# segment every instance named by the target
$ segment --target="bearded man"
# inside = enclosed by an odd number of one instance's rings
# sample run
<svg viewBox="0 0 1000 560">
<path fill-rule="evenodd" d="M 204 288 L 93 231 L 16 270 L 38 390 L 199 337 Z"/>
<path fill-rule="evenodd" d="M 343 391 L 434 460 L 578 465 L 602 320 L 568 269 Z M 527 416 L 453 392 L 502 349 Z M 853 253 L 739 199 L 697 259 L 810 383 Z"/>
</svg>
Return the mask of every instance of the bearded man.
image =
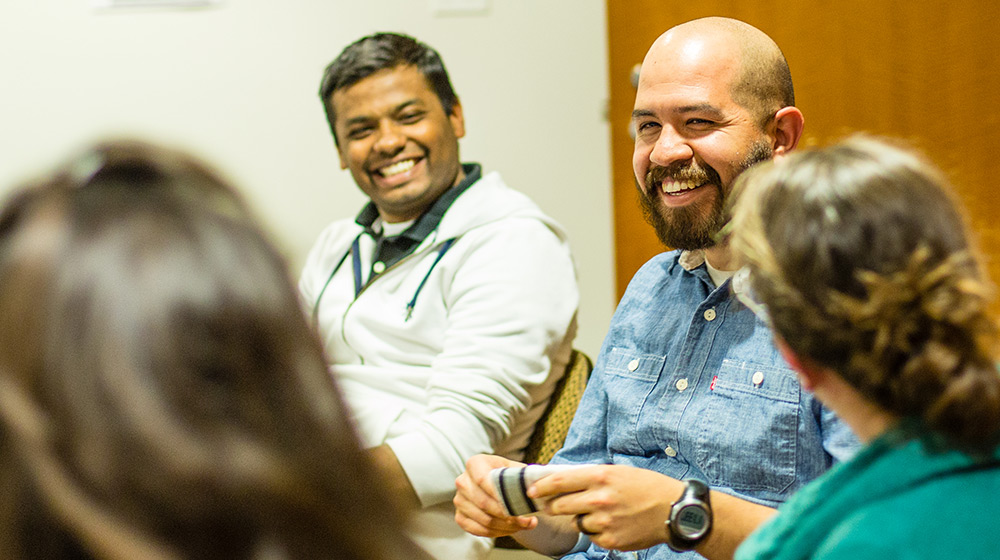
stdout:
<svg viewBox="0 0 1000 560">
<path fill-rule="evenodd" d="M 723 234 L 727 199 L 736 176 L 757 161 L 781 156 L 797 146 L 804 118 L 795 105 L 790 71 L 778 46 L 759 29 L 729 18 L 704 18 L 679 25 L 658 37 L 643 60 L 632 119 L 636 135 L 633 166 L 644 211 L 663 243 L 676 249 L 654 257 L 636 273 L 618 307 L 566 443 L 552 463 L 594 465 L 550 474 L 529 487 L 526 494 L 544 508 L 538 516 L 507 517 L 489 480 L 490 469 L 520 465 L 497 456 L 473 456 L 456 483 L 456 522 L 472 534 L 495 537 L 508 534 L 536 552 L 575 559 L 732 557 L 735 547 L 791 494 L 858 447 L 847 428 L 797 383 L 796 377 L 775 346 L 769 326 L 738 300 L 741 282 Z"/>
</svg>

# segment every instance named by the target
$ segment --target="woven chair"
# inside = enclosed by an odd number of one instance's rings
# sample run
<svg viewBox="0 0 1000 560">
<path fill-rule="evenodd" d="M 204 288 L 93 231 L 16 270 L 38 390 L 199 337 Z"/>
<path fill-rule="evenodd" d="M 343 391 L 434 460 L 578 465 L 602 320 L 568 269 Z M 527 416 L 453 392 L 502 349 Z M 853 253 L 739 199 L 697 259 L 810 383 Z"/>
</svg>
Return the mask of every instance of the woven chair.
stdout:
<svg viewBox="0 0 1000 560">
<path fill-rule="evenodd" d="M 572 420 L 592 371 L 592 362 L 586 354 L 574 348 L 566 372 L 556 385 L 550 401 L 545 411 L 537 423 L 525 451 L 524 462 L 530 464 L 547 464 L 555 453 L 563 446 Z M 521 545 L 509 537 L 496 538 L 495 547 L 504 549 L 524 549 Z"/>
</svg>

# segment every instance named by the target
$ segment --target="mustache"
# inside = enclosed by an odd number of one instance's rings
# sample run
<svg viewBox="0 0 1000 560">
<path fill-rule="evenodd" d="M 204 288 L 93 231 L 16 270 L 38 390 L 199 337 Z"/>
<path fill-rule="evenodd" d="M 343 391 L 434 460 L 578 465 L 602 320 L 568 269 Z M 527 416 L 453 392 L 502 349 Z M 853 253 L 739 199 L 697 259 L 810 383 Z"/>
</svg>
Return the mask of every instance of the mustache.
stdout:
<svg viewBox="0 0 1000 560">
<path fill-rule="evenodd" d="M 681 161 L 673 163 L 667 166 L 652 164 L 648 170 L 645 179 L 645 186 L 648 192 L 659 190 L 659 186 L 663 181 L 668 180 L 675 182 L 689 182 L 697 184 L 712 183 L 721 186 L 721 179 L 717 172 L 709 166 L 702 167 L 696 161 L 686 162 Z"/>
</svg>

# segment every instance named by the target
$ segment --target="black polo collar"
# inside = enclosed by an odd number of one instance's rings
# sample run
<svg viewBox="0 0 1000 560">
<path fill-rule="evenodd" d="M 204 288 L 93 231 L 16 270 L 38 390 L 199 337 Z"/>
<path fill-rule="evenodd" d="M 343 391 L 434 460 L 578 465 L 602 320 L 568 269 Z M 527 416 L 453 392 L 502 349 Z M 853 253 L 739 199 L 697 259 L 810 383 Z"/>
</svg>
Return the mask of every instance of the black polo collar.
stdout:
<svg viewBox="0 0 1000 560">
<path fill-rule="evenodd" d="M 444 192 L 431 207 L 420 216 L 411 226 L 401 233 L 399 237 L 407 237 L 419 243 L 437 227 L 446 212 L 451 205 L 467 188 L 480 179 L 482 175 L 481 166 L 476 163 L 461 164 L 466 176 L 460 183 Z M 379 216 L 377 208 L 372 202 L 368 202 L 357 216 L 355 222 L 362 227 L 370 234 L 374 236 L 378 235 L 371 227 Z"/>
<path fill-rule="evenodd" d="M 460 183 L 444 192 L 412 225 L 397 236 L 383 239 L 380 232 L 375 232 L 372 227 L 379 215 L 375 203 L 369 202 L 356 217 L 356 223 L 364 228 L 364 231 L 376 240 L 376 249 L 372 262 L 381 262 L 386 267 L 391 266 L 409 254 L 432 232 L 438 227 L 442 218 L 455 200 L 482 176 L 481 166 L 476 163 L 461 164 L 466 175 Z M 369 281 L 378 274 L 371 274 Z"/>
</svg>

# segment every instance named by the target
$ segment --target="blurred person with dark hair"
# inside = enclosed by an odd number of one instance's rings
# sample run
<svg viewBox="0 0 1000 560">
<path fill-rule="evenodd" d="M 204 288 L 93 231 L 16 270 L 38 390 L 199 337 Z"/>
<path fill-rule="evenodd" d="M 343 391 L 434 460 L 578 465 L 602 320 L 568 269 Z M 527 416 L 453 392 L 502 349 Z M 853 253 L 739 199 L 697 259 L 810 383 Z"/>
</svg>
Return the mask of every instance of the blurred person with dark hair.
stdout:
<svg viewBox="0 0 1000 560">
<path fill-rule="evenodd" d="M 427 550 L 442 559 L 482 558 L 489 550 L 491 541 L 466 534 L 454 521 L 454 482 L 470 456 L 487 452 L 519 459 L 559 377 L 565 372 L 572 348 L 579 295 L 567 237 L 562 228 L 527 197 L 507 186 L 498 172 L 485 173 L 478 163 L 461 163 L 458 140 L 465 135 L 464 112 L 437 51 L 409 36 L 380 32 L 354 41 L 326 68 L 319 92 L 341 163 L 370 201 L 355 218 L 337 219 L 322 232 L 304 267 L 299 287 L 332 359 L 331 370 L 340 382 L 364 440 L 396 490 L 417 512 L 412 536 Z"/>
<path fill-rule="evenodd" d="M 403 535 L 405 517 L 360 447 L 335 383 L 328 375 L 322 348 L 304 317 L 286 266 L 236 192 L 207 167 L 184 154 L 134 140 L 103 143 L 46 178 L 15 192 L 0 213 L 0 501 L 0 557 L 7 559 L 316 559 L 399 560 L 422 557 L 420 550 Z"/>
<path fill-rule="evenodd" d="M 750 537 L 738 551 L 737 559 L 775 559 L 994 558 L 1000 545 L 1000 509 L 994 497 L 1000 494 L 1000 375 L 997 369 L 997 328 L 987 311 L 993 287 L 983 269 L 960 208 L 942 174 L 916 154 L 883 140 L 859 136 L 822 149 L 795 154 L 742 175 L 735 188 L 743 190 L 734 209 L 732 246 L 747 263 L 747 281 L 735 287 L 741 300 L 773 326 L 777 343 L 803 384 L 844 420 L 866 445 L 854 459 L 839 465 L 797 493 L 770 522 Z"/>
</svg>

